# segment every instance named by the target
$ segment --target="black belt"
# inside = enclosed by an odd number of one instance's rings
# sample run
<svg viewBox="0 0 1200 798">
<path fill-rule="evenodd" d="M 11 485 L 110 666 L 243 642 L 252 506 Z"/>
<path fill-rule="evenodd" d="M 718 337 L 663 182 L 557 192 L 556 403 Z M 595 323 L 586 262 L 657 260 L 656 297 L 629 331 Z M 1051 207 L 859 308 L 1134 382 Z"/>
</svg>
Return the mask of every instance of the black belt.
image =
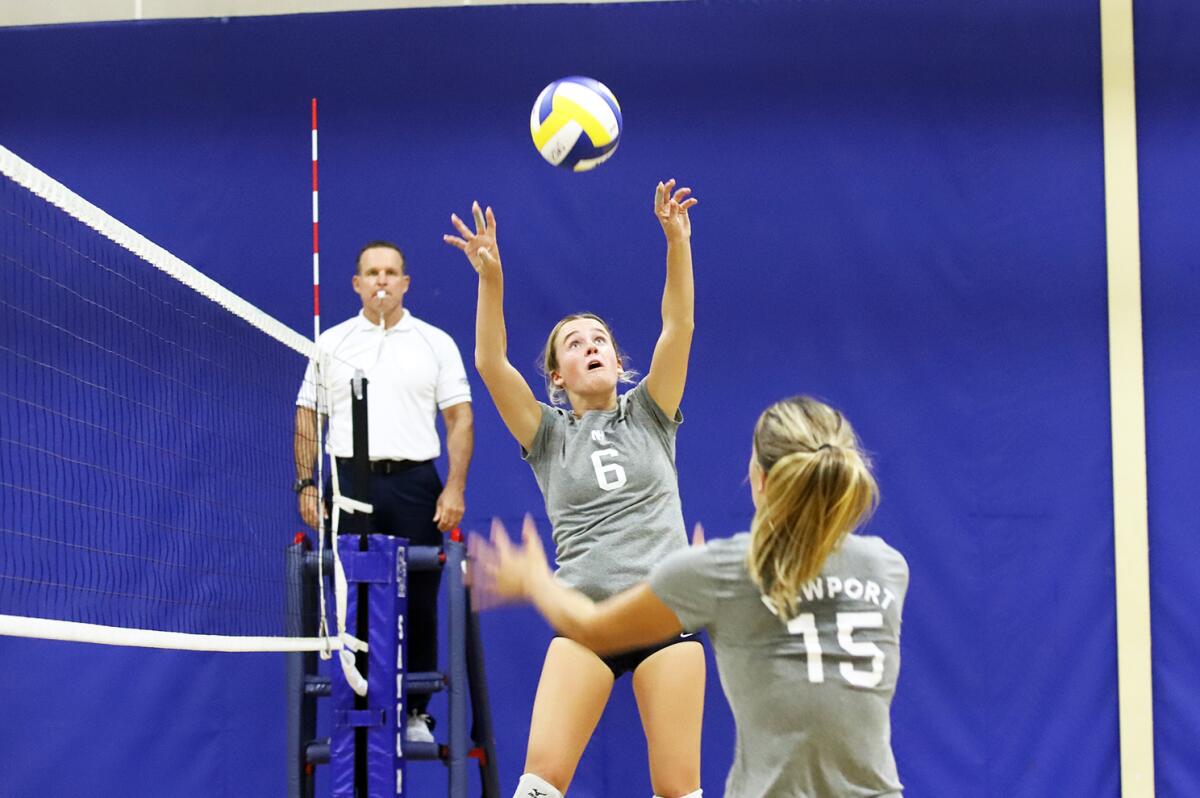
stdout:
<svg viewBox="0 0 1200 798">
<path fill-rule="evenodd" d="M 398 473 L 428 464 L 433 461 L 389 460 L 371 460 L 370 465 L 371 473 L 382 474 L 389 474 Z M 340 467 L 353 467 L 353 458 L 339 458 L 336 459 Z"/>
</svg>

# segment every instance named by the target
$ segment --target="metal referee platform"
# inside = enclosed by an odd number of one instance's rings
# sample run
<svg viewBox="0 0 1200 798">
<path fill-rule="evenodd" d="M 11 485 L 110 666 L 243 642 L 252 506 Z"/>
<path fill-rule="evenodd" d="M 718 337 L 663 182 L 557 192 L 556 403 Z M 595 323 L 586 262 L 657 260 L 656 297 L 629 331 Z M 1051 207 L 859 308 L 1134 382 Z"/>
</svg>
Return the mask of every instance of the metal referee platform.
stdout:
<svg viewBox="0 0 1200 798">
<path fill-rule="evenodd" d="M 392 798 L 411 795 L 405 777 L 409 763 L 439 761 L 447 767 L 449 798 L 468 798 L 470 760 L 477 761 L 482 798 L 500 798 L 478 620 L 464 584 L 465 546 L 456 528 L 443 547 L 410 546 L 405 538 L 368 533 L 370 515 L 359 512 L 349 516 L 357 530 L 338 539 L 338 553 L 347 583 L 346 619 L 370 650 L 357 654 L 356 669 L 366 679 L 366 696 L 359 695 L 339 672 L 330 677 L 319 675 L 317 652 L 287 654 L 287 798 L 315 798 L 315 767 L 329 765 L 333 798 Z M 407 574 L 443 568 L 447 590 L 448 668 L 445 672 L 407 672 Z M 285 552 L 290 592 L 288 599 L 289 635 L 316 636 L 319 614 L 318 567 L 328 575 L 334 572 L 333 550 L 315 551 L 302 533 Z M 449 709 L 446 742 L 420 743 L 404 739 L 409 696 L 447 691 Z M 353 390 L 355 468 L 366 474 L 366 379 Z M 317 740 L 317 700 L 328 697 L 332 703 L 332 734 Z"/>
</svg>

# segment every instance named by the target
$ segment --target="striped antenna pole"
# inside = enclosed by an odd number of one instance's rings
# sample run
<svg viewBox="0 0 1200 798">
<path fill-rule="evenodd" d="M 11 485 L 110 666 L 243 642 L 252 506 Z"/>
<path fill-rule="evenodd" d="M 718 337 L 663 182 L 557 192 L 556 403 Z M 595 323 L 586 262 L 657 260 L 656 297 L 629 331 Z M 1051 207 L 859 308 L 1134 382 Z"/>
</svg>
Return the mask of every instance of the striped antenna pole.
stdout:
<svg viewBox="0 0 1200 798">
<path fill-rule="evenodd" d="M 323 568 L 326 532 L 323 464 L 324 458 L 322 413 L 325 403 L 324 380 L 321 353 L 319 349 L 320 324 L 319 283 L 318 140 L 317 98 L 313 97 L 311 103 L 312 210 L 312 246 L 314 367 L 316 404 L 316 447 L 315 484 L 317 495 L 317 505 L 318 556 L 319 636 L 328 641 L 327 615 L 325 607 L 324 574 Z M 329 658 L 329 648 L 321 652 L 322 658 Z"/>
<path fill-rule="evenodd" d="M 317 114 L 317 99 L 313 97 L 311 107 L 312 192 L 313 276 L 313 306 L 314 344 L 320 335 L 319 292 L 319 240 L 318 231 L 319 225 L 318 202 L 318 137 Z"/>
</svg>

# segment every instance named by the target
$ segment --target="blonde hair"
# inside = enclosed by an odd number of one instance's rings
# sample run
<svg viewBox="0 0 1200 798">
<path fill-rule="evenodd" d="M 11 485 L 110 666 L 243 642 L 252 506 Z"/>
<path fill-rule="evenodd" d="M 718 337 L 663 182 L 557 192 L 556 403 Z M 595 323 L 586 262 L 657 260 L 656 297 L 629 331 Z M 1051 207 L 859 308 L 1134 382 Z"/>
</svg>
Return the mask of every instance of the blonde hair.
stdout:
<svg viewBox="0 0 1200 798">
<path fill-rule="evenodd" d="M 869 461 L 848 421 L 838 411 L 811 397 L 797 396 L 777 402 L 761 414 L 754 431 L 754 458 L 766 477 L 760 504 L 752 523 L 748 564 L 751 576 L 779 615 L 790 619 L 795 613 L 797 597 L 803 585 L 817 576 L 829 556 L 853 530 L 863 523 L 878 505 L 879 491 Z"/>
<path fill-rule="evenodd" d="M 548 396 L 552 404 L 562 404 L 566 394 L 566 390 L 553 384 L 552 374 L 559 369 L 556 347 L 558 335 L 565 324 L 580 319 L 594 320 L 604 327 L 620 364 L 628 363 L 628 357 L 619 348 L 610 326 L 600 316 L 587 312 L 566 315 L 552 328 L 545 345 L 539 357 L 539 369 L 544 376 Z M 622 364 L 618 376 L 618 383 L 634 383 L 637 376 L 637 371 L 624 369 Z"/>
</svg>

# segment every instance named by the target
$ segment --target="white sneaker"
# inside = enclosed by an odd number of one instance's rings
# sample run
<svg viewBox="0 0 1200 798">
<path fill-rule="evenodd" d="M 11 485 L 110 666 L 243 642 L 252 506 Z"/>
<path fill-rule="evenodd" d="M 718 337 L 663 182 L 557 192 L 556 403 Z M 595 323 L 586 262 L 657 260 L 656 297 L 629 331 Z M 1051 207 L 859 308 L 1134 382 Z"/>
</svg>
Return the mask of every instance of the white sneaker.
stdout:
<svg viewBox="0 0 1200 798">
<path fill-rule="evenodd" d="M 429 715 L 422 713 L 409 713 L 406 731 L 406 738 L 409 742 L 434 743 L 435 739 L 431 732 L 433 725 L 433 720 Z"/>
</svg>

